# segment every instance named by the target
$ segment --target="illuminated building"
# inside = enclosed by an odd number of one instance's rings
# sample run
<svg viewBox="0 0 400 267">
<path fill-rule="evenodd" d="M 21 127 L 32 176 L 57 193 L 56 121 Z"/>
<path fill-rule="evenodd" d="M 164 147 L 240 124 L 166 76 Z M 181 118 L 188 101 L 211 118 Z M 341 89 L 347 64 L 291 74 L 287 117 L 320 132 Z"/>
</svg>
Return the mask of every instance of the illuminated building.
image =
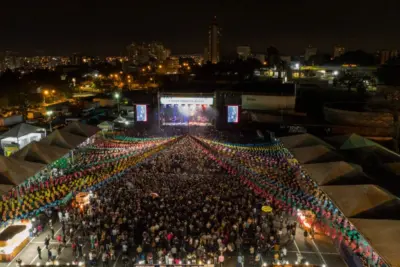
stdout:
<svg viewBox="0 0 400 267">
<path fill-rule="evenodd" d="M 313 47 L 311 45 L 307 47 L 305 51 L 305 61 L 307 61 L 311 58 L 310 57 L 317 55 L 318 49 Z"/>
<path fill-rule="evenodd" d="M 196 64 L 202 64 L 203 62 L 203 55 L 199 54 L 181 54 L 177 55 L 173 55 L 176 57 L 183 59 L 191 59 L 189 60 Z"/>
<path fill-rule="evenodd" d="M 259 60 L 262 64 L 266 63 L 266 58 L 265 54 L 255 54 L 254 57 L 255 59 Z"/>
<path fill-rule="evenodd" d="M 385 64 L 389 59 L 398 57 L 398 50 L 384 50 L 380 51 L 380 62 L 381 64 Z"/>
<path fill-rule="evenodd" d="M 171 49 L 166 49 L 162 43 L 158 42 L 153 42 L 149 43 L 133 43 L 127 46 L 128 57 L 130 62 L 134 64 L 145 64 L 149 62 L 150 58 L 154 58 L 158 62 L 163 62 L 169 57 L 171 53 Z"/>
<path fill-rule="evenodd" d="M 220 59 L 220 29 L 217 23 L 216 17 L 214 17 L 213 21 L 209 28 L 209 32 L 208 55 L 208 61 L 209 61 L 213 64 L 219 63 Z"/>
<path fill-rule="evenodd" d="M 335 58 L 339 57 L 345 53 L 345 49 L 344 47 L 339 45 L 335 45 L 333 49 L 333 58 Z"/>
<path fill-rule="evenodd" d="M 169 57 L 165 62 L 166 68 L 166 73 L 169 74 L 176 74 L 178 72 L 179 68 L 179 58 L 174 56 L 171 56 L 173 57 Z"/>
<path fill-rule="evenodd" d="M 83 56 L 78 53 L 74 53 L 71 58 L 71 64 L 76 65 L 82 65 L 83 63 Z"/>
<path fill-rule="evenodd" d="M 250 57 L 251 53 L 251 48 L 248 46 L 238 46 L 237 49 L 237 54 L 239 58 L 239 59 L 246 60 Z"/>
<path fill-rule="evenodd" d="M 18 53 L 11 51 L 6 51 L 5 53 L 0 56 L 0 70 L 10 69 L 14 70 L 12 69 L 20 68 L 21 66 L 21 57 L 18 57 Z"/>
</svg>

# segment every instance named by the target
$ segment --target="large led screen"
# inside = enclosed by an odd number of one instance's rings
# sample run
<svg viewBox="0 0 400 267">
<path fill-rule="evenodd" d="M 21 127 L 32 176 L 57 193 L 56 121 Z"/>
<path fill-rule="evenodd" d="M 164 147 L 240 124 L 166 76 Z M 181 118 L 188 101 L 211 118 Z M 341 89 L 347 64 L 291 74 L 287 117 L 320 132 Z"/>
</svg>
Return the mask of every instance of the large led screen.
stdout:
<svg viewBox="0 0 400 267">
<path fill-rule="evenodd" d="M 136 105 L 136 109 L 137 119 L 138 122 L 147 122 L 147 106 L 145 105 Z"/>
<path fill-rule="evenodd" d="M 161 110 L 160 115 L 161 124 L 167 126 L 167 125 L 174 126 L 212 126 L 215 120 L 216 116 L 216 111 L 213 107 L 213 97 L 160 97 L 160 106 Z"/>
<path fill-rule="evenodd" d="M 239 106 L 235 105 L 231 105 L 229 106 L 228 107 L 227 118 L 227 122 L 230 123 L 238 123 L 239 121 Z"/>
</svg>

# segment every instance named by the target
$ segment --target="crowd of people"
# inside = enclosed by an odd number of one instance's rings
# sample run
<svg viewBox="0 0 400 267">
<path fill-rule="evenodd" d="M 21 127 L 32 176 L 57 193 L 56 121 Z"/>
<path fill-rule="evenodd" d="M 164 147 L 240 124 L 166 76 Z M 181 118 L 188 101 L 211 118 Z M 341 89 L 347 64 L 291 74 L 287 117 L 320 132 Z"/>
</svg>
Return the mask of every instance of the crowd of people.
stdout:
<svg viewBox="0 0 400 267">
<path fill-rule="evenodd" d="M 136 263 L 156 264 L 205 263 L 223 264 L 228 261 L 235 261 L 238 266 L 261 266 L 264 261 L 284 261 L 287 250 L 284 245 L 295 237 L 297 223 L 276 207 L 241 184 L 240 180 L 229 175 L 215 162 L 210 160 L 200 149 L 201 144 L 188 136 L 182 138 L 176 143 L 147 160 L 141 165 L 132 169 L 123 176 L 94 192 L 89 205 L 79 208 L 75 208 L 69 211 L 68 220 L 63 219 L 63 232 L 61 240 L 67 236 L 71 241 L 76 257 L 83 257 L 79 249 L 87 241 L 92 249 L 88 256 L 89 265 L 94 265 L 100 262 L 107 267 L 110 261 L 115 261 L 117 253 L 125 265 Z M 273 207 L 273 213 L 264 213 L 260 207 L 268 205 Z"/>
</svg>

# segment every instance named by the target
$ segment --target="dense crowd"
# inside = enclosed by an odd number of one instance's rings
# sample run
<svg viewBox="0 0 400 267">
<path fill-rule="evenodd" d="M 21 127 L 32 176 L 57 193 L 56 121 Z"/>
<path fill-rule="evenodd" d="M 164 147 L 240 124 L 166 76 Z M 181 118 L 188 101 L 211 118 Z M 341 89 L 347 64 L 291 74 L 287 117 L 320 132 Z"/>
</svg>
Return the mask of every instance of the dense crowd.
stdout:
<svg viewBox="0 0 400 267">
<path fill-rule="evenodd" d="M 244 257 L 252 266 L 261 266 L 264 258 L 273 258 L 277 261 L 284 260 L 287 251 L 284 244 L 295 237 L 296 224 L 277 208 L 273 213 L 265 213 L 260 210 L 263 205 L 274 205 L 241 184 L 240 180 L 226 174 L 216 162 L 210 160 L 201 150 L 198 143 L 190 137 L 184 137 L 180 141 L 149 159 L 142 165 L 131 170 L 122 177 L 94 192 L 89 205 L 81 208 L 75 208 L 60 215 L 63 227 L 59 238 L 61 245 L 67 238 L 71 240 L 73 251 L 77 258 L 83 257 L 82 248 L 85 242 L 89 242 L 92 250 L 87 256 L 90 265 L 100 264 L 97 259 L 105 266 L 116 259 L 116 254 L 121 255 L 121 259 L 124 264 L 137 263 L 164 263 L 169 264 L 209 262 L 222 264 L 229 260 L 235 260 L 238 266 L 244 266 Z"/>
</svg>

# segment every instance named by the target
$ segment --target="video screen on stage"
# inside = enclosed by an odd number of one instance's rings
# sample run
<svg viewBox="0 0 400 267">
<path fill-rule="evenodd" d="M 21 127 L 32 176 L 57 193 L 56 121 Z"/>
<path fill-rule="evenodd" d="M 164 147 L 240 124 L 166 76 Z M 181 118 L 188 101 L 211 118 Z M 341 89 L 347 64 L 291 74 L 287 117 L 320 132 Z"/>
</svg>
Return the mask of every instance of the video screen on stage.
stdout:
<svg viewBox="0 0 400 267">
<path fill-rule="evenodd" d="M 213 106 L 213 97 L 161 97 L 160 100 L 161 107 L 160 118 L 162 125 L 167 126 L 212 126 L 214 121 L 216 117 L 216 112 Z"/>
<path fill-rule="evenodd" d="M 229 123 L 238 123 L 239 121 L 239 106 L 231 105 L 233 106 L 228 106 L 227 121 Z"/>
<path fill-rule="evenodd" d="M 147 122 L 147 106 L 145 105 L 136 105 L 136 109 L 137 119 L 138 122 Z"/>
</svg>

